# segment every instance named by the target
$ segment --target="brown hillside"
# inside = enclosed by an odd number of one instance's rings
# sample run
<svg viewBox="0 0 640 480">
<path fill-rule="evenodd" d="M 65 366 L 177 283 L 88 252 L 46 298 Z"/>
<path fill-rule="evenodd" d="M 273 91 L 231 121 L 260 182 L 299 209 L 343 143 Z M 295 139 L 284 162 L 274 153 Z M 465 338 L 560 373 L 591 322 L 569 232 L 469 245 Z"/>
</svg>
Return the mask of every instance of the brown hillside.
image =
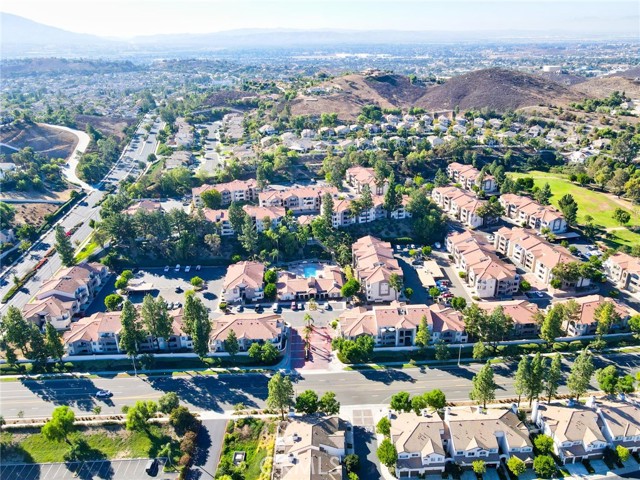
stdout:
<svg viewBox="0 0 640 480">
<path fill-rule="evenodd" d="M 76 130 L 86 131 L 87 123 L 98 130 L 105 136 L 114 136 L 120 141 L 126 138 L 124 132 L 127 127 L 135 122 L 135 119 L 118 117 L 101 116 L 91 115 L 76 115 Z"/>
<path fill-rule="evenodd" d="M 73 152 L 78 142 L 78 138 L 74 135 L 65 131 L 50 128 L 41 124 L 24 124 L 10 127 L 4 127 L 0 132 L 0 142 L 11 146 L 20 149 L 27 147 L 31 147 L 37 152 L 50 158 L 60 158 L 67 159 Z"/>
<path fill-rule="evenodd" d="M 293 115 L 319 115 L 323 113 L 336 112 L 341 119 L 354 119 L 359 115 L 364 105 L 374 104 L 384 108 L 408 108 L 415 105 L 418 100 L 426 93 L 427 89 L 423 86 L 411 84 L 406 76 L 392 74 L 380 73 L 375 75 L 352 74 L 336 78 L 322 84 L 319 86 L 332 90 L 330 94 L 320 95 L 310 95 L 300 94 L 292 103 L 291 109 Z"/>
<path fill-rule="evenodd" d="M 640 81 L 620 76 L 603 77 L 595 78 L 571 87 L 571 88 L 581 99 L 588 98 L 605 98 L 615 91 L 625 92 L 626 95 L 631 98 L 640 98 Z"/>
<path fill-rule="evenodd" d="M 452 109 L 457 106 L 462 110 L 484 108 L 489 108 L 502 111 L 540 104 L 561 103 L 577 99 L 576 95 L 566 87 L 542 77 L 505 69 L 484 69 L 454 77 L 443 84 L 432 87 L 416 104 L 431 109 Z"/>
</svg>

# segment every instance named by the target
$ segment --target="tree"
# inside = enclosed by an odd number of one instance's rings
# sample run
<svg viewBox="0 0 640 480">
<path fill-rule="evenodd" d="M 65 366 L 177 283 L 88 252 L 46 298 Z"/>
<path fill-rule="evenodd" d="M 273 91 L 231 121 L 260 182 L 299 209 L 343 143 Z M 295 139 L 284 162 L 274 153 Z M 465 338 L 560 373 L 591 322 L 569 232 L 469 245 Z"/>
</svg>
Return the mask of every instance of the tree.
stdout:
<svg viewBox="0 0 640 480">
<path fill-rule="evenodd" d="M 427 407 L 426 398 L 426 394 L 422 394 L 424 395 L 418 395 L 414 396 L 411 400 L 411 407 L 414 412 L 416 415 L 420 415 L 422 410 L 423 410 Z"/>
<path fill-rule="evenodd" d="M 477 359 L 483 359 L 489 356 L 490 352 L 485 343 L 481 341 L 479 341 L 474 344 L 472 352 L 472 358 Z"/>
<path fill-rule="evenodd" d="M 446 397 L 444 393 L 439 389 L 434 389 L 424 394 L 425 401 L 427 405 L 435 410 L 439 410 L 443 409 L 446 405 Z"/>
<path fill-rule="evenodd" d="M 262 347 L 259 343 L 255 342 L 253 343 L 252 343 L 248 350 L 248 353 L 249 357 L 257 361 L 261 361 L 262 355 Z"/>
<path fill-rule="evenodd" d="M 348 454 L 344 459 L 344 464 L 346 469 L 348 473 L 352 473 L 358 471 L 360 466 L 359 459 L 358 455 L 354 454 Z"/>
<path fill-rule="evenodd" d="M 55 229 L 55 250 L 60 256 L 63 265 L 68 267 L 74 264 L 74 256 L 75 250 L 71 242 L 70 236 L 67 236 L 62 226 L 58 224 Z"/>
<path fill-rule="evenodd" d="M 566 221 L 570 225 L 575 225 L 577 218 L 578 205 L 571 194 L 566 194 L 559 200 L 558 205 L 564 216 Z"/>
<path fill-rule="evenodd" d="M 120 333 L 119 346 L 121 351 L 122 351 L 131 358 L 135 369 L 135 357 L 138 351 L 138 345 L 144 338 L 144 334 L 140 326 L 137 311 L 130 300 L 126 300 L 123 305 L 123 308 L 120 317 L 122 327 Z"/>
<path fill-rule="evenodd" d="M 540 455 L 535 457 L 533 464 L 533 468 L 536 473 L 543 478 L 550 478 L 554 476 L 557 468 L 554 460 L 551 456 L 545 455 Z"/>
<path fill-rule="evenodd" d="M 518 395 L 518 405 L 520 405 L 520 400 L 523 395 L 527 396 L 529 392 L 528 388 L 529 384 L 529 379 L 531 375 L 531 366 L 530 361 L 528 356 L 524 355 L 521 359 L 518 365 L 518 368 L 515 375 L 514 389 L 516 394 Z"/>
<path fill-rule="evenodd" d="M 330 192 L 326 192 L 322 198 L 322 213 L 321 217 L 327 229 L 331 229 L 333 225 L 334 202 L 332 196 Z"/>
<path fill-rule="evenodd" d="M 562 358 L 560 354 L 556 354 L 553 359 L 545 377 L 544 382 L 544 391 L 548 399 L 548 402 L 551 402 L 552 397 L 556 395 L 562 375 Z"/>
<path fill-rule="evenodd" d="M 106 296 L 104 302 L 105 306 L 108 311 L 117 311 L 122 304 L 124 300 L 122 296 L 118 294 L 114 293 Z"/>
<path fill-rule="evenodd" d="M 429 343 L 431 335 L 428 327 L 428 323 L 426 315 L 423 315 L 420 322 L 415 338 L 415 344 L 422 350 L 426 349 Z"/>
<path fill-rule="evenodd" d="M 514 325 L 513 319 L 509 315 L 505 314 L 502 306 L 498 306 L 490 313 L 486 312 L 474 303 L 464 311 L 465 322 L 467 331 L 481 341 L 491 346 L 494 352 L 496 351 L 498 342 L 502 340 L 510 334 Z"/>
<path fill-rule="evenodd" d="M 75 413 L 67 406 L 59 406 L 53 410 L 51 419 L 47 421 L 41 429 L 41 433 L 47 440 L 59 442 L 63 440 L 69 444 L 68 435 L 73 430 L 75 419 Z"/>
<path fill-rule="evenodd" d="M 376 426 L 376 431 L 380 434 L 385 435 L 383 436 L 387 437 L 391 434 L 390 433 L 391 424 L 389 418 L 385 416 L 380 419 Z"/>
<path fill-rule="evenodd" d="M 395 465 L 397 461 L 398 456 L 396 448 L 393 444 L 389 439 L 390 438 L 385 438 L 380 444 L 377 450 L 377 456 L 381 463 L 387 467 L 391 467 Z"/>
<path fill-rule="evenodd" d="M 391 409 L 396 411 L 400 411 L 409 412 L 412 408 L 410 398 L 410 393 L 402 391 L 392 395 L 390 405 Z"/>
<path fill-rule="evenodd" d="M 435 175 L 434 180 L 434 184 L 436 187 L 440 187 L 445 186 L 449 184 L 449 179 L 446 174 L 441 170 L 443 169 L 438 169 Z"/>
<path fill-rule="evenodd" d="M 259 236 L 256 228 L 251 217 L 247 215 L 245 215 L 241 230 L 241 234 L 237 237 L 243 247 L 249 254 L 254 255 L 257 251 Z"/>
<path fill-rule="evenodd" d="M 596 371 L 596 378 L 598 382 L 600 390 L 604 391 L 606 393 L 611 395 L 617 392 L 618 388 L 619 373 L 615 365 L 610 365 L 606 367 Z"/>
<path fill-rule="evenodd" d="M 264 282 L 268 284 L 275 284 L 277 281 L 277 273 L 275 270 L 271 269 L 265 272 L 264 277 Z"/>
<path fill-rule="evenodd" d="M 232 329 L 230 329 L 227 337 L 224 341 L 224 346 L 225 350 L 232 358 L 238 353 L 239 349 L 239 343 L 235 331 Z"/>
<path fill-rule="evenodd" d="M 221 205 L 222 201 L 222 197 L 221 193 L 217 190 L 213 188 L 205 191 L 201 193 L 200 197 L 203 203 L 207 208 L 212 209 L 219 209 Z"/>
<path fill-rule="evenodd" d="M 629 449 L 621 445 L 617 445 L 616 448 L 616 453 L 620 462 L 625 463 L 630 457 L 630 453 Z"/>
<path fill-rule="evenodd" d="M 630 223 L 629 222 L 631 218 L 631 214 L 621 208 L 616 208 L 612 216 L 612 217 L 615 221 L 621 225 L 626 225 L 624 224 Z"/>
<path fill-rule="evenodd" d="M 261 359 L 263 363 L 268 364 L 273 363 L 279 355 L 279 352 L 275 346 L 272 343 L 268 342 L 262 345 Z"/>
<path fill-rule="evenodd" d="M 565 310 L 563 304 L 556 304 L 550 309 L 544 317 L 540 329 L 540 337 L 548 343 L 552 343 L 556 338 L 561 336 L 563 332 L 562 324 L 563 325 Z"/>
<path fill-rule="evenodd" d="M 144 297 L 140 313 L 142 321 L 148 333 L 155 338 L 156 342 L 160 338 L 168 340 L 172 333 L 172 319 L 168 311 L 168 306 L 164 299 L 160 295 L 156 300 L 152 295 L 148 294 Z"/>
<path fill-rule="evenodd" d="M 507 467 L 512 474 L 518 477 L 524 473 L 527 469 L 525 462 L 519 458 L 515 456 L 511 456 L 507 462 Z"/>
<path fill-rule="evenodd" d="M 546 359 L 538 352 L 531 363 L 531 373 L 529 377 L 528 386 L 527 391 L 528 389 L 529 404 L 531 405 L 533 398 L 538 399 L 540 394 L 544 391 L 544 379 L 546 371 Z"/>
<path fill-rule="evenodd" d="M 278 373 L 272 377 L 268 384 L 268 391 L 267 404 L 269 408 L 275 409 L 280 411 L 282 420 L 284 420 L 285 411 L 293 404 L 294 392 L 291 381 L 288 376 L 283 376 L 279 373 Z"/>
<path fill-rule="evenodd" d="M 504 214 L 504 208 L 499 202 L 495 196 L 479 206 L 476 211 L 477 216 L 481 217 L 485 222 L 494 221 L 492 220 L 497 219 Z"/>
<path fill-rule="evenodd" d="M 627 374 L 619 378 L 617 386 L 617 390 L 622 393 L 628 394 L 634 392 L 635 389 L 634 385 L 635 381 L 632 375 Z"/>
<path fill-rule="evenodd" d="M 394 174 L 392 173 L 389 178 L 388 189 L 384 196 L 383 208 L 387 211 L 388 214 L 398 209 L 402 202 L 402 195 L 396 187 L 395 178 Z"/>
<path fill-rule="evenodd" d="M 451 299 L 451 307 L 455 309 L 455 310 L 462 311 L 466 308 L 467 304 L 466 299 L 463 297 L 455 297 Z"/>
<path fill-rule="evenodd" d="M 136 401 L 135 405 L 128 409 L 125 425 L 125 429 L 133 431 L 148 431 L 148 422 L 155 414 L 157 412 L 158 406 L 154 401 L 148 400 L 150 401 Z"/>
<path fill-rule="evenodd" d="M 228 212 L 229 222 L 233 228 L 234 232 L 239 233 L 243 226 L 245 220 L 246 214 L 240 205 L 234 201 L 232 201 L 229 207 Z"/>
<path fill-rule="evenodd" d="M 39 367 L 43 366 L 46 364 L 48 357 L 48 352 L 46 346 L 44 337 L 41 331 L 35 324 L 31 324 L 30 327 L 29 343 L 30 349 L 27 358 L 34 361 Z"/>
<path fill-rule="evenodd" d="M 169 422 L 171 424 L 178 435 L 184 435 L 185 432 L 190 431 L 194 431 L 199 421 L 185 406 L 179 406 L 171 412 Z"/>
<path fill-rule="evenodd" d="M 204 281 L 201 277 L 197 276 L 195 276 L 191 278 L 190 283 L 192 286 L 199 290 L 202 289 L 203 285 L 204 285 Z"/>
<path fill-rule="evenodd" d="M 635 315 L 629 319 L 629 326 L 631 330 L 636 338 L 640 338 L 640 315 Z"/>
<path fill-rule="evenodd" d="M 435 359 L 439 361 L 444 361 L 449 359 L 451 355 L 450 348 L 443 340 L 439 340 L 435 345 Z"/>
<path fill-rule="evenodd" d="M 491 401 L 495 399 L 495 390 L 497 389 L 497 385 L 494 380 L 493 370 L 490 363 L 486 363 L 474 377 L 472 381 L 473 385 L 470 394 L 470 398 L 480 404 L 485 408 L 488 401 Z"/>
<path fill-rule="evenodd" d="M 399 293 L 402 289 L 403 285 L 403 280 L 401 276 L 396 273 L 392 273 L 389 277 L 389 286 L 395 290 L 396 295 L 396 301 L 398 298 Z"/>
<path fill-rule="evenodd" d="M 551 189 L 549 183 L 545 183 L 543 187 L 537 191 L 534 195 L 535 200 L 539 203 L 543 205 L 550 205 L 550 199 L 552 195 Z"/>
<path fill-rule="evenodd" d="M 202 358 L 206 356 L 209 350 L 209 339 L 212 327 L 208 316 L 208 312 L 201 299 L 194 294 L 190 293 L 186 295 L 184 307 L 183 318 L 186 333 L 192 336 L 194 352 Z"/>
<path fill-rule="evenodd" d="M 342 286 L 341 291 L 341 295 L 345 298 L 351 298 L 355 296 L 359 292 L 361 287 L 359 282 L 355 278 L 351 278 Z"/>
<path fill-rule="evenodd" d="M 550 454 L 553 450 L 554 442 L 552 438 L 546 435 L 542 434 L 537 436 L 534 440 L 534 444 L 537 449 L 539 454 L 542 455 Z"/>
<path fill-rule="evenodd" d="M 44 340 L 45 344 L 46 354 L 53 359 L 60 361 L 64 354 L 64 346 L 60 335 L 53 325 L 47 321 L 45 328 L 45 336 Z"/>
<path fill-rule="evenodd" d="M 575 396 L 578 401 L 580 396 L 587 391 L 594 370 L 592 358 L 590 352 L 586 349 L 584 349 L 575 360 L 571 368 L 567 381 L 567 386 L 572 396 Z"/>
<path fill-rule="evenodd" d="M 266 300 L 270 300 L 270 301 L 275 299 L 277 295 L 277 288 L 276 284 L 272 283 L 267 283 L 264 288 L 264 296 Z"/>
<path fill-rule="evenodd" d="M 318 397 L 316 393 L 312 390 L 305 390 L 296 398 L 295 407 L 296 411 L 302 412 L 306 414 L 312 414 L 318 412 Z"/>
<path fill-rule="evenodd" d="M 337 415 L 340 410 L 340 403 L 336 399 L 335 393 L 331 391 L 327 391 L 320 399 L 318 405 L 318 410 L 326 415 Z"/>
<path fill-rule="evenodd" d="M 481 460 L 476 460 L 472 462 L 472 468 L 474 472 L 478 475 L 482 475 L 482 474 L 486 473 L 486 465 L 485 461 Z"/>
<path fill-rule="evenodd" d="M 217 255 L 220 253 L 221 243 L 221 236 L 215 233 L 211 234 L 206 234 L 204 237 L 204 242 L 210 250 L 213 255 Z"/>
<path fill-rule="evenodd" d="M 168 392 L 160 397 L 158 401 L 158 410 L 165 414 L 171 414 L 175 409 L 179 407 L 179 400 L 178 395 L 174 392 Z"/>
</svg>

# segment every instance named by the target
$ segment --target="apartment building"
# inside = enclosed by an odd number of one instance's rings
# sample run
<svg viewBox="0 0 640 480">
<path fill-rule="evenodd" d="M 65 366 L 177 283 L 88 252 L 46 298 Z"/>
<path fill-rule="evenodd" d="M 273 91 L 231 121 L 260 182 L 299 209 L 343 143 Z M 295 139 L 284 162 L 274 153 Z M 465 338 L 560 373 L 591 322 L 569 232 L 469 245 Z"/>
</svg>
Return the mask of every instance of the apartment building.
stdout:
<svg viewBox="0 0 640 480">
<path fill-rule="evenodd" d="M 514 328 L 511 334 L 512 338 L 516 339 L 537 338 L 540 328 L 537 317 L 540 311 L 536 304 L 523 300 L 509 300 L 511 301 L 483 302 L 478 303 L 479 307 L 488 313 L 493 312 L 497 307 L 502 307 L 504 313 L 513 319 L 514 323 Z"/>
<path fill-rule="evenodd" d="M 259 262 L 249 261 L 241 261 L 228 267 L 223 283 L 223 288 L 221 294 L 221 299 L 228 303 L 247 301 L 257 301 L 264 298 L 264 281 L 265 265 Z"/>
<path fill-rule="evenodd" d="M 391 440 L 395 446 L 398 454 L 398 459 L 396 465 L 396 473 L 399 478 L 417 478 L 429 473 L 444 472 L 446 463 L 446 452 L 444 444 L 445 430 L 445 424 L 436 413 L 423 416 L 418 416 L 412 413 L 398 413 L 391 416 L 391 428 L 390 432 Z"/>
<path fill-rule="evenodd" d="M 221 193 L 221 206 L 227 206 L 232 202 L 251 202 L 256 201 L 260 190 L 255 179 L 247 180 L 234 180 L 230 182 L 212 185 L 204 185 L 192 189 L 193 204 L 197 207 L 203 206 L 201 195 L 206 191 L 214 189 Z"/>
<path fill-rule="evenodd" d="M 610 281 L 615 284 L 618 288 L 626 290 L 633 293 L 640 292 L 640 258 L 633 257 L 623 252 L 617 252 L 612 255 L 603 263 L 604 271 Z"/>
<path fill-rule="evenodd" d="M 465 274 L 464 281 L 473 289 L 479 298 L 499 298 L 510 297 L 517 293 L 520 285 L 520 277 L 516 270 L 515 266 L 501 260 L 495 253 L 493 246 L 487 243 L 480 237 L 468 231 L 456 233 L 448 236 L 445 242 L 446 248 L 452 253 L 456 267 Z"/>
<path fill-rule="evenodd" d="M 453 162 L 447 166 L 447 173 L 453 182 L 461 184 L 464 189 L 469 190 L 479 189 L 489 193 L 496 191 L 497 187 L 494 177 L 488 174 L 482 175 L 481 171 L 471 165 L 467 165 L 456 162 Z"/>
<path fill-rule="evenodd" d="M 499 201 L 505 211 L 506 216 L 516 221 L 521 225 L 541 233 L 544 229 L 548 229 L 551 233 L 558 234 L 566 232 L 567 228 L 567 224 L 562 213 L 551 206 L 542 205 L 528 197 L 512 194 L 504 194 L 500 196 Z"/>
<path fill-rule="evenodd" d="M 526 424 L 518 418 L 516 404 L 509 409 L 484 409 L 480 407 L 451 408 L 445 407 L 444 422 L 446 426 L 448 435 L 447 452 L 454 462 L 463 467 L 471 467 L 473 462 L 477 460 L 483 460 L 488 467 L 497 467 L 512 456 L 516 456 L 526 463 L 531 463 L 533 459 L 533 447 Z"/>
<path fill-rule="evenodd" d="M 432 198 L 437 205 L 445 212 L 465 225 L 472 228 L 478 228 L 484 224 L 484 219 L 478 215 L 478 209 L 487 202 L 479 199 L 474 194 L 456 187 L 438 187 L 433 189 L 432 194 Z"/>
<path fill-rule="evenodd" d="M 595 335 L 598 324 L 597 311 L 603 304 L 608 303 L 612 304 L 618 321 L 611 327 L 616 328 L 623 327 L 627 325 L 630 318 L 638 313 L 630 307 L 611 298 L 606 298 L 601 295 L 590 295 L 565 301 L 557 302 L 562 304 L 571 301 L 576 303 L 578 307 L 575 316 L 564 318 L 563 327 L 568 336 L 574 336 Z"/>
<path fill-rule="evenodd" d="M 375 172 L 373 168 L 359 166 L 355 166 L 346 170 L 346 182 L 354 188 L 357 193 L 362 193 L 363 185 L 368 185 L 373 196 L 374 195 L 384 195 L 388 191 L 389 183 L 386 179 L 380 183 L 376 181 Z"/>
<path fill-rule="evenodd" d="M 243 205 L 242 209 L 252 220 L 257 231 L 262 232 L 268 229 L 269 224 L 276 226 L 279 225 L 282 220 L 286 215 L 286 210 L 282 207 L 263 207 L 252 205 Z M 213 210 L 206 208 L 202 208 L 203 214 L 206 220 L 218 224 L 221 237 L 235 235 L 236 233 L 229 219 L 229 215 L 228 210 L 224 209 Z"/>
<path fill-rule="evenodd" d="M 282 190 L 267 190 L 259 193 L 258 198 L 260 207 L 283 207 L 287 210 L 291 210 L 295 214 L 303 214 L 320 211 L 322 198 L 325 193 L 329 193 L 333 196 L 338 195 L 338 190 L 334 187 L 295 187 Z"/>
<path fill-rule="evenodd" d="M 397 300 L 399 293 L 390 285 L 389 280 L 393 274 L 403 277 L 403 272 L 393 254 L 393 250 L 390 244 L 372 236 L 365 236 L 356 241 L 352 247 L 354 274 L 361 285 L 369 302 L 381 302 Z"/>
<path fill-rule="evenodd" d="M 595 405 L 596 411 L 598 415 L 598 424 L 602 432 L 610 447 L 614 448 L 620 445 L 632 452 L 640 452 L 640 405 L 637 397 L 627 397 L 623 395 L 616 399 L 599 399 Z"/>
<path fill-rule="evenodd" d="M 438 304 L 430 306 L 424 304 L 408 305 L 397 301 L 388 306 L 375 306 L 369 310 L 364 307 L 360 307 L 348 310 L 342 313 L 338 319 L 340 334 L 345 338 L 353 340 L 362 335 L 367 335 L 374 338 L 374 346 L 379 347 L 414 347 L 417 330 L 423 317 L 426 317 L 432 344 L 441 341 L 448 343 L 466 343 L 469 339 L 464 327 L 464 320 L 461 312 Z"/>
<path fill-rule="evenodd" d="M 277 289 L 277 298 L 282 301 L 317 299 L 333 299 L 342 297 L 341 289 L 345 282 L 344 276 L 339 266 L 325 265 L 321 270 L 317 271 L 315 275 L 308 277 L 301 276 L 289 271 L 279 271 L 276 285 Z"/>
<path fill-rule="evenodd" d="M 341 480 L 347 476 L 342 461 L 347 453 L 347 440 L 350 433 L 348 423 L 336 416 L 330 417 L 303 417 L 294 419 L 290 421 L 276 439 L 273 466 L 276 477 L 282 480 L 298 480 L 303 479 L 316 480 Z"/>
<path fill-rule="evenodd" d="M 401 204 L 395 210 L 388 212 L 384 207 L 384 196 L 378 195 L 372 195 L 373 206 L 369 209 L 361 211 L 356 217 L 353 212 L 354 210 L 353 205 L 354 199 L 345 198 L 336 200 L 334 202 L 332 220 L 332 224 L 334 228 L 338 228 L 356 224 L 360 224 L 367 223 L 386 218 L 391 218 L 395 220 L 399 220 L 412 217 L 411 213 L 406 208 L 409 200 L 408 196 L 404 196 Z"/>
<path fill-rule="evenodd" d="M 158 212 L 165 213 L 159 200 L 151 199 L 144 199 L 135 202 L 127 208 L 124 212 L 129 215 L 135 215 L 139 211 L 146 213 L 153 213 Z"/>
<path fill-rule="evenodd" d="M 495 234 L 494 245 L 497 251 L 507 256 L 514 264 L 535 275 L 536 279 L 547 286 L 553 278 L 552 269 L 559 264 L 579 261 L 567 248 L 552 244 L 536 235 L 534 231 L 518 227 L 508 228 L 503 226 Z M 590 279 L 581 277 L 574 282 L 564 282 L 560 288 L 564 289 L 584 287 L 590 285 Z"/>
<path fill-rule="evenodd" d="M 210 337 L 210 351 L 219 353 L 226 352 L 225 343 L 231 331 L 234 332 L 239 344 L 239 352 L 247 352 L 253 343 L 257 343 L 261 344 L 269 342 L 279 350 L 284 349 L 287 328 L 285 323 L 280 315 L 267 313 L 263 314 L 258 314 L 249 312 L 245 312 L 240 314 L 228 315 L 221 317 L 216 321 Z"/>
</svg>

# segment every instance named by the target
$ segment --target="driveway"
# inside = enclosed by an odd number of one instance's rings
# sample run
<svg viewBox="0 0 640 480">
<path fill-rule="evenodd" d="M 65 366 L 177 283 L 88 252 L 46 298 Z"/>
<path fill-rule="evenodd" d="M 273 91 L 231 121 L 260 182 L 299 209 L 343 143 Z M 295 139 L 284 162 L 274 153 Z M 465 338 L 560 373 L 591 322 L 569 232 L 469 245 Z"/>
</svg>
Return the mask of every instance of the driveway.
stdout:
<svg viewBox="0 0 640 480">
<path fill-rule="evenodd" d="M 566 470 L 572 475 L 570 476 L 579 477 L 590 475 L 589 474 L 586 468 L 581 462 L 578 462 L 574 464 L 566 464 L 565 466 Z"/>
<path fill-rule="evenodd" d="M 354 445 L 354 453 L 359 456 L 360 464 L 360 468 L 357 473 L 360 479 L 366 479 L 383 478 L 379 461 L 377 457 L 377 451 L 378 445 L 375 432 L 374 417 L 374 412 L 370 409 L 355 409 L 352 414 L 352 418 Z"/>
<path fill-rule="evenodd" d="M 194 458 L 193 465 L 187 477 L 190 480 L 200 479 L 205 480 L 213 479 L 219 462 L 227 421 L 223 419 L 215 420 L 202 420 L 202 427 L 198 433 L 197 448 Z"/>
</svg>

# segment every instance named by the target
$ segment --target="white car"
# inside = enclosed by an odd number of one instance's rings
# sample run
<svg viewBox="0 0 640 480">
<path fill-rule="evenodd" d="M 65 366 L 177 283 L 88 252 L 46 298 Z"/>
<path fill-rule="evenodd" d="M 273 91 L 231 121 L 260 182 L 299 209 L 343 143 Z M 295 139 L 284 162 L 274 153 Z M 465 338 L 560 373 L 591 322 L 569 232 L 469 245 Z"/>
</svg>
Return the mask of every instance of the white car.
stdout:
<svg viewBox="0 0 640 480">
<path fill-rule="evenodd" d="M 185 268 L 185 272 L 188 273 L 190 270 L 191 266 L 186 266 Z"/>
<path fill-rule="evenodd" d="M 170 269 L 170 265 L 169 267 L 168 265 L 164 267 L 164 272 L 168 272 Z"/>
<path fill-rule="evenodd" d="M 201 270 L 201 266 L 199 265 L 197 265 L 195 269 L 196 271 L 200 271 Z"/>
<path fill-rule="evenodd" d="M 181 265 L 179 264 L 178 263 L 175 267 L 174 271 L 177 272 L 179 272 L 181 268 Z"/>
<path fill-rule="evenodd" d="M 113 395 L 111 391 L 107 390 L 100 390 L 96 393 L 96 397 L 99 398 L 108 398 L 112 396 Z"/>
<path fill-rule="evenodd" d="M 440 249 L 441 248 L 441 244 L 439 242 L 435 242 L 434 246 L 435 246 L 436 249 Z"/>
</svg>

